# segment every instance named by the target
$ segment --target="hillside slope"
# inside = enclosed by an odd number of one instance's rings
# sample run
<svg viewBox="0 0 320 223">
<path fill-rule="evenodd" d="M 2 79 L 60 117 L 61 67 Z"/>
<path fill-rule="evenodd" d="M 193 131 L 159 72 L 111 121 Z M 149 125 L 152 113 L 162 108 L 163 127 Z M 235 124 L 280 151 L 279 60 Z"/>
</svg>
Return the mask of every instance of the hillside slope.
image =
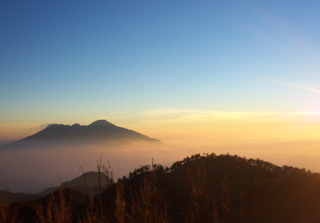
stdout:
<svg viewBox="0 0 320 223">
<path fill-rule="evenodd" d="M 299 223 L 303 222 L 314 223 L 319 222 L 320 216 L 320 174 L 288 166 L 280 167 L 258 159 L 248 159 L 237 156 L 208 154 L 202 156 L 198 154 L 175 163 L 168 169 L 160 165 L 144 166 L 133 171 L 90 201 L 85 201 L 76 193 L 70 192 L 69 200 L 74 209 L 70 211 L 70 216 L 73 216 L 73 222 L 77 222 L 85 216 L 95 216 L 110 222 L 117 222 L 121 221 L 128 222 L 144 222 L 148 221 L 155 222 L 244 222 L 279 223 L 286 222 Z M 24 203 L 10 206 L 10 213 L 17 213 L 17 219 L 32 219 L 30 214 L 25 217 L 23 213 L 36 213 L 33 203 Z M 46 209 L 46 203 L 42 203 Z"/>
</svg>

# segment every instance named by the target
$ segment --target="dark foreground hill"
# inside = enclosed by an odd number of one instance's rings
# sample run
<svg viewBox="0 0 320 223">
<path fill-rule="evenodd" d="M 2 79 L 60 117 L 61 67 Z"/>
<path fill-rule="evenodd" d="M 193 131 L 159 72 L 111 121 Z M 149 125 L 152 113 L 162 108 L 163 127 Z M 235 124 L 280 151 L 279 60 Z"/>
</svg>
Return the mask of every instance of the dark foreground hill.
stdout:
<svg viewBox="0 0 320 223">
<path fill-rule="evenodd" d="M 48 221 L 58 222 L 59 214 L 64 210 L 64 216 L 68 216 L 68 222 L 210 222 L 260 222 L 264 223 L 275 222 L 290 222 L 294 223 L 307 222 L 320 222 L 320 174 L 288 166 L 280 167 L 258 159 L 247 159 L 236 156 L 224 155 L 206 154 L 202 156 L 196 155 L 175 163 L 169 168 L 165 168 L 161 165 L 145 166 L 130 172 L 128 176 L 123 178 L 90 201 L 83 199 L 82 195 L 71 192 L 64 195 L 60 193 L 55 196 L 68 196 L 68 203 L 58 197 L 55 203 L 58 206 L 54 209 L 42 197 L 42 202 L 38 201 L 29 203 L 16 204 L 6 207 L 7 212 L 26 222 L 42 218 Z M 58 214 L 54 217 L 50 216 L 44 212 L 37 214 L 37 210 L 48 210 L 48 208 Z"/>
<path fill-rule="evenodd" d="M 15 148 L 33 148 L 55 146 L 60 146 L 64 145 L 75 146 L 79 145 L 97 143 L 101 143 L 118 140 L 118 141 L 133 140 L 140 140 L 148 142 L 160 142 L 159 140 L 148 137 L 132 130 L 116 126 L 105 120 L 98 120 L 87 126 L 83 125 L 75 124 L 71 126 L 70 125 L 54 124 L 49 125 L 48 127 L 40 131 L 35 134 L 17 141 L 7 144 L 1 147 L 2 149 Z"/>
</svg>

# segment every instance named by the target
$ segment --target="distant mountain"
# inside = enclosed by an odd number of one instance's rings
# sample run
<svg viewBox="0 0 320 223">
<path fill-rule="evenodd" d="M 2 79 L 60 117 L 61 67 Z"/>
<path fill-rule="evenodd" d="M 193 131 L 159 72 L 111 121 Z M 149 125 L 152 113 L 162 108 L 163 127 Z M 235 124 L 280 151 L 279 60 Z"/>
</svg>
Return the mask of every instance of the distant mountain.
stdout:
<svg viewBox="0 0 320 223">
<path fill-rule="evenodd" d="M 55 187 L 49 188 L 40 193 L 36 194 L 30 194 L 21 192 L 17 193 L 13 193 L 9 191 L 0 190 L 0 205 L 11 203 L 15 203 L 26 202 L 38 199 L 39 198 L 45 196 L 62 188 L 66 188 L 74 190 L 80 192 L 84 195 L 91 195 L 91 194 L 95 195 L 99 193 L 108 188 L 111 182 L 108 178 L 104 173 L 100 172 L 100 184 L 99 182 L 99 172 L 90 171 L 85 173 L 78 177 L 70 181 L 63 182 L 59 187 Z M 101 184 L 101 191 L 100 190 L 100 186 Z"/>
<path fill-rule="evenodd" d="M 40 131 L 35 134 L 17 141 L 2 146 L 2 148 L 15 148 L 34 147 L 50 145 L 60 145 L 69 144 L 73 145 L 76 143 L 84 144 L 82 143 L 93 143 L 104 142 L 112 140 L 119 140 L 123 141 L 128 140 L 140 140 L 150 142 L 160 142 L 159 140 L 151 138 L 137 132 L 125 128 L 119 127 L 105 120 L 98 120 L 87 126 L 76 124 L 73 125 L 51 124 L 46 128 Z"/>
<path fill-rule="evenodd" d="M 55 187 L 44 190 L 41 194 L 41 195 L 45 195 L 61 188 L 69 188 L 80 192 L 85 195 L 88 193 L 89 196 L 91 193 L 95 195 L 106 189 L 106 188 L 110 186 L 110 180 L 104 173 L 100 172 L 100 184 L 99 182 L 99 173 L 97 172 L 91 171 L 85 173 L 78 177 L 70 181 L 67 181 L 61 184 L 60 187 Z M 101 184 L 101 191 L 100 190 L 100 186 Z"/>
<path fill-rule="evenodd" d="M 0 190 L 0 205 L 2 205 L 10 203 L 21 202 L 25 202 L 37 199 L 41 197 L 43 195 L 39 194 L 29 194 L 21 192 L 17 193 L 13 193 L 8 191 Z"/>
</svg>

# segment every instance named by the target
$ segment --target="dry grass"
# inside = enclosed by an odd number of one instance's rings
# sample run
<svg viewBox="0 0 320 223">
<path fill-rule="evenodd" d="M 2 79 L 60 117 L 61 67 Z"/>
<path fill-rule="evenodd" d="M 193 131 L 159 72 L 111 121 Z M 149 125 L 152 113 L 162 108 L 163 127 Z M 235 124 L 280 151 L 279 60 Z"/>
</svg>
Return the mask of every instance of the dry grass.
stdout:
<svg viewBox="0 0 320 223">
<path fill-rule="evenodd" d="M 247 194 L 244 190 L 243 187 L 240 192 L 240 222 L 241 222 L 245 223 L 247 220 L 248 204 Z"/>
<path fill-rule="evenodd" d="M 108 217 L 105 210 L 106 210 L 102 201 L 101 192 L 102 194 L 102 178 L 101 180 L 102 173 L 106 175 L 107 179 L 107 185 L 111 186 L 114 184 L 113 175 L 113 171 L 111 167 L 109 160 L 108 162 L 108 166 L 105 165 L 101 163 L 101 156 L 99 161 L 97 161 L 97 165 L 98 175 L 97 184 L 92 185 L 95 190 L 99 190 L 94 193 L 92 189 L 90 191 L 91 186 L 86 183 L 87 185 L 87 194 L 88 196 L 90 190 L 89 200 L 89 203 L 86 205 L 85 210 L 79 218 L 79 223 L 107 223 L 108 221 Z M 96 197 L 93 195 L 99 193 Z M 82 168 L 83 167 L 80 167 L 83 172 L 84 172 Z"/>
<path fill-rule="evenodd" d="M 213 191 L 208 188 L 206 177 L 206 171 L 203 160 L 200 159 L 196 161 L 197 163 L 197 170 L 195 175 L 190 168 L 187 171 L 190 186 L 188 199 L 189 201 L 187 209 L 185 212 L 185 222 L 188 223 L 204 222 L 221 223 L 232 223 L 232 214 L 230 204 L 231 197 L 230 192 L 230 188 L 226 174 L 221 184 L 222 195 L 221 200 L 221 204 L 222 216 L 219 215 L 218 206 L 212 195 Z M 247 194 L 242 187 L 240 193 L 239 210 L 234 210 L 235 213 L 240 213 L 238 217 L 240 222 L 246 222 L 248 214 L 248 205 Z"/>
<path fill-rule="evenodd" d="M 11 223 L 20 222 L 16 219 L 17 213 L 18 215 L 17 210 L 18 209 L 14 209 L 14 212 L 10 207 L 10 199 L 8 187 L 7 182 L 6 183 L 6 189 L 7 187 L 6 194 L 6 198 L 1 196 L 0 199 L 1 203 L 5 205 L 0 206 L 0 223 Z"/>
<path fill-rule="evenodd" d="M 59 191 L 59 195 L 57 198 L 52 192 L 48 197 L 47 202 L 45 207 L 42 206 L 44 205 L 39 204 L 35 204 L 35 209 L 37 214 L 36 221 L 36 222 L 41 223 L 52 223 L 56 222 L 65 223 L 69 223 L 73 222 L 72 215 L 72 211 L 70 202 L 68 202 L 66 198 L 65 191 L 62 187 Z"/>
<path fill-rule="evenodd" d="M 61 188 L 59 193 L 51 193 L 48 197 L 46 203 L 35 203 L 34 208 L 36 215 L 35 222 L 42 223 L 68 223 L 72 222 L 87 223 L 143 223 L 147 222 L 158 223 L 163 223 L 172 222 L 168 212 L 169 206 L 169 202 L 164 191 L 159 187 L 156 171 L 153 167 L 152 169 L 144 174 L 140 183 L 140 189 L 130 196 L 126 198 L 125 193 L 126 182 L 125 178 L 118 180 L 117 184 L 113 187 L 115 194 L 114 205 L 108 207 L 103 202 L 101 193 L 96 196 L 90 186 L 87 187 L 88 201 L 80 213 L 74 210 L 66 195 L 65 189 Z M 184 214 L 186 223 L 204 222 L 223 223 L 231 223 L 232 219 L 232 214 L 230 206 L 230 188 L 226 174 L 221 184 L 222 196 L 220 205 L 213 199 L 213 192 L 207 184 L 206 174 L 206 170 L 203 159 L 197 160 L 197 170 L 193 172 L 190 168 L 187 171 L 187 176 L 189 181 L 188 204 Z M 239 222 L 246 222 L 249 215 L 248 210 L 248 201 L 246 193 L 243 188 L 240 192 L 239 210 L 235 210 L 239 215 Z M 15 222 L 20 222 L 16 218 L 17 214 L 11 209 L 9 205 L 0 206 L 0 223 Z M 113 177 L 113 171 L 109 162 L 107 166 L 101 164 L 101 158 L 97 164 L 97 168 L 100 176 L 100 172 L 104 173 L 108 178 L 110 185 L 114 184 Z M 97 178 L 97 185 L 92 185 L 102 193 L 101 177 Z"/>
<path fill-rule="evenodd" d="M 123 180 L 119 179 L 116 189 L 116 208 L 115 213 L 117 221 L 116 222 L 122 223 L 126 222 L 139 223 L 149 222 L 156 223 L 165 223 L 169 222 L 168 207 L 168 203 L 169 203 L 163 190 L 161 190 L 157 182 L 157 178 L 156 174 L 155 169 L 153 169 L 145 175 L 142 179 L 139 192 L 134 197 L 131 192 L 131 204 L 126 203 L 124 195 L 124 185 Z"/>
<path fill-rule="evenodd" d="M 8 204 L 1 206 L 0 209 L 0 223 L 12 223 L 19 222 L 16 218 L 17 213 L 14 210 L 13 213 L 11 209 L 10 209 Z"/>
<path fill-rule="evenodd" d="M 117 220 L 117 222 L 121 223 L 125 223 L 127 218 L 126 207 L 127 206 L 124 195 L 124 185 L 122 180 L 120 178 L 117 183 L 116 192 L 116 197 L 115 206 L 116 204 L 115 216 Z"/>
<path fill-rule="evenodd" d="M 154 171 L 146 177 L 144 177 L 141 185 L 140 186 L 140 193 L 136 200 L 134 200 L 131 206 L 131 214 L 129 217 L 130 222 L 143 222 L 164 223 L 169 222 L 168 209 L 168 200 L 166 199 L 165 192 L 161 190 L 157 184 L 157 177 Z"/>
<path fill-rule="evenodd" d="M 223 217 L 222 222 L 225 223 L 231 223 L 231 216 L 230 199 L 230 186 L 229 186 L 226 174 L 225 173 L 224 182 L 223 180 L 221 185 L 222 189 L 222 195 L 223 193 L 222 199 L 222 203 Z"/>
<path fill-rule="evenodd" d="M 90 199 L 89 204 L 86 206 L 85 211 L 80 217 L 79 222 L 80 223 L 107 223 L 107 217 L 104 213 L 102 204 L 101 199 L 100 197 L 99 202 L 98 208 L 95 202 L 93 195 Z"/>
<path fill-rule="evenodd" d="M 188 169 L 187 174 L 188 172 L 188 177 L 190 184 L 190 189 L 189 202 L 188 207 L 186 211 L 186 217 L 185 222 L 189 223 L 204 222 L 212 222 L 219 223 L 219 215 L 216 203 L 213 198 L 212 194 L 210 192 L 207 187 L 206 175 L 206 171 L 203 160 L 197 160 L 197 171 L 195 177 L 191 169 Z"/>
</svg>

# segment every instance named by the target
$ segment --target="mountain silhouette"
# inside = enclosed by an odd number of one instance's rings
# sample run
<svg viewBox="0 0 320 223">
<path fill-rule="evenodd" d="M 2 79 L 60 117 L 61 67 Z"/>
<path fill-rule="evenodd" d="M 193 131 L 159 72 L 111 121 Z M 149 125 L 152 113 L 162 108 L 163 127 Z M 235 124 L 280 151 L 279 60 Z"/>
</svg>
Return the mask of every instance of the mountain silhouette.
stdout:
<svg viewBox="0 0 320 223">
<path fill-rule="evenodd" d="M 76 124 L 73 125 L 53 124 L 48 125 L 48 127 L 32 135 L 17 141 L 2 146 L 2 148 L 14 148 L 35 147 L 39 147 L 50 145 L 64 145 L 68 144 L 72 145 L 90 143 L 95 143 L 104 142 L 112 140 L 118 140 L 122 141 L 131 140 L 140 140 L 150 142 L 160 142 L 159 140 L 155 139 L 149 137 L 134 131 L 125 128 L 119 127 L 105 120 L 98 120 L 87 126 Z"/>
<path fill-rule="evenodd" d="M 34 194 L 25 193 L 21 192 L 17 193 L 13 193 L 9 191 L 0 190 L 0 206 L 9 203 L 22 202 L 26 202 L 34 200 L 47 195 L 58 190 L 62 188 L 68 188 L 80 192 L 84 195 L 90 195 L 91 192 L 94 196 L 99 193 L 109 187 L 113 181 L 108 178 L 104 173 L 100 172 L 91 171 L 82 174 L 82 175 L 70 181 L 63 182 L 60 186 L 48 188 L 44 190 L 40 193 Z M 100 173 L 100 178 L 99 177 Z"/>
<path fill-rule="evenodd" d="M 80 192 L 85 195 L 91 195 L 86 193 L 92 193 L 95 195 L 102 192 L 99 190 L 104 190 L 108 187 L 109 187 L 112 182 L 113 184 L 113 180 L 112 180 L 102 172 L 89 171 L 89 172 L 84 173 L 80 176 L 70 181 L 63 182 L 60 186 L 61 187 L 55 187 L 49 188 L 40 193 L 39 195 L 47 195 L 47 194 L 60 189 L 61 188 L 69 188 Z M 99 179 L 99 175 L 100 173 L 100 177 Z"/>
</svg>

